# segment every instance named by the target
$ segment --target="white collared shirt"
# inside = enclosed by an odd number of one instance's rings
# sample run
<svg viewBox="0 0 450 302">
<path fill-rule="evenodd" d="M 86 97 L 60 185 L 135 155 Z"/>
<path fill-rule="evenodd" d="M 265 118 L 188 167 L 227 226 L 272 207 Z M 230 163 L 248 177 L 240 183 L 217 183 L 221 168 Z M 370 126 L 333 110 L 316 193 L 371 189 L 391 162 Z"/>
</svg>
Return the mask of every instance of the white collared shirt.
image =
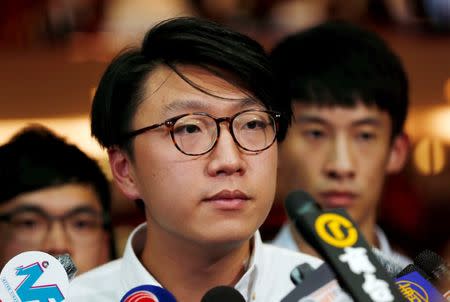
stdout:
<svg viewBox="0 0 450 302">
<path fill-rule="evenodd" d="M 126 292 L 137 286 L 144 285 L 152 285 L 161 286 L 157 280 L 146 269 L 139 260 L 137 256 L 142 251 L 146 238 L 146 224 L 142 224 L 135 229 L 128 239 L 122 258 L 103 265 L 74 279 L 70 285 L 67 301 L 72 302 L 86 302 L 90 301 L 101 302 L 107 302 L 120 301 Z M 275 302 L 279 301 L 295 288 L 290 279 L 290 272 L 301 263 L 308 263 L 315 269 L 323 262 L 317 258 L 304 254 L 283 249 L 263 243 L 257 230 L 253 238 L 253 248 L 248 267 L 245 273 L 235 287 L 245 298 L 247 302 Z"/>
<path fill-rule="evenodd" d="M 376 234 L 379 244 L 379 249 L 383 255 L 384 255 L 395 261 L 400 267 L 405 267 L 413 261 L 407 257 L 403 255 L 398 253 L 392 249 L 383 230 L 378 226 L 375 227 Z M 275 237 L 271 243 L 276 246 L 280 247 L 294 251 L 300 251 L 298 246 L 294 239 L 290 228 L 288 223 L 285 223 L 279 232 Z"/>
</svg>

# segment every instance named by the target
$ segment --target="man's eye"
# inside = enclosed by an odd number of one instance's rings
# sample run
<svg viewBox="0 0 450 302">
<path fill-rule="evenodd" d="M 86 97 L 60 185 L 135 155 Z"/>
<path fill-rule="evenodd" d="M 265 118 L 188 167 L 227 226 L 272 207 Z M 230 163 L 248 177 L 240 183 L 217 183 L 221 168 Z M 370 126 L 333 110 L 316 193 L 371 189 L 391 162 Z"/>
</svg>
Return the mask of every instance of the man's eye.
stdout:
<svg viewBox="0 0 450 302">
<path fill-rule="evenodd" d="M 376 135 L 374 133 L 368 132 L 362 132 L 357 135 L 357 137 L 358 139 L 364 141 L 369 141 L 375 139 Z"/>
<path fill-rule="evenodd" d="M 187 125 L 182 125 L 178 126 L 174 129 L 174 133 L 178 135 L 192 134 L 201 132 L 202 130 L 198 125 L 192 124 L 185 124 Z"/>
<path fill-rule="evenodd" d="M 263 121 L 259 120 L 255 120 L 247 122 L 244 126 L 245 129 L 255 130 L 264 129 L 267 127 L 267 123 Z"/>
<path fill-rule="evenodd" d="M 80 230 L 85 229 L 90 229 L 95 228 L 98 224 L 96 221 L 84 219 L 79 219 L 71 222 L 71 226 L 75 228 Z"/>
<path fill-rule="evenodd" d="M 15 228 L 24 229 L 35 229 L 40 227 L 43 225 L 42 221 L 34 219 L 17 219 L 13 221 L 13 226 L 14 224 Z"/>
<path fill-rule="evenodd" d="M 306 130 L 305 132 L 304 130 L 304 135 L 309 138 L 316 139 L 317 139 L 321 138 L 325 136 L 325 133 L 323 131 L 319 130 Z"/>
</svg>

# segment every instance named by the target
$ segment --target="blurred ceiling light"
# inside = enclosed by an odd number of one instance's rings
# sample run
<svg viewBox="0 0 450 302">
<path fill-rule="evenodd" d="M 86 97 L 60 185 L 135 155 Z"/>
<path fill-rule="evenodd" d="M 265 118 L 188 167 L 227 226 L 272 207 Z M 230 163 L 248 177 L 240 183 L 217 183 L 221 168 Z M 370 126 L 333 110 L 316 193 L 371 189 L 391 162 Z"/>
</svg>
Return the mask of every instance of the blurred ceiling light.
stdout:
<svg viewBox="0 0 450 302">
<path fill-rule="evenodd" d="M 150 0 L 110 0 L 106 9 L 102 26 L 102 30 L 107 31 L 111 31 L 116 33 L 145 32 L 152 26 L 160 21 L 178 16 L 185 16 L 194 14 L 192 8 L 187 1 L 181 0 L 168 0 L 162 1 Z"/>
<path fill-rule="evenodd" d="M 431 138 L 424 138 L 419 141 L 415 147 L 413 155 L 414 163 L 418 171 L 422 174 L 431 176 L 439 174 L 444 168 L 446 159 L 445 158 L 445 149 L 443 145 L 439 140 Z"/>
<path fill-rule="evenodd" d="M 447 104 L 446 106 L 440 106 L 430 111 L 427 115 L 424 125 L 428 128 L 428 132 L 431 136 L 444 141 L 450 144 L 450 108 Z"/>
<path fill-rule="evenodd" d="M 420 106 L 411 108 L 411 109 L 408 113 L 408 118 L 405 127 L 406 132 L 415 143 L 422 138 L 427 137 L 433 137 L 439 140 L 445 144 L 450 144 L 450 106 L 447 104 L 442 104 L 438 105 Z"/>
</svg>

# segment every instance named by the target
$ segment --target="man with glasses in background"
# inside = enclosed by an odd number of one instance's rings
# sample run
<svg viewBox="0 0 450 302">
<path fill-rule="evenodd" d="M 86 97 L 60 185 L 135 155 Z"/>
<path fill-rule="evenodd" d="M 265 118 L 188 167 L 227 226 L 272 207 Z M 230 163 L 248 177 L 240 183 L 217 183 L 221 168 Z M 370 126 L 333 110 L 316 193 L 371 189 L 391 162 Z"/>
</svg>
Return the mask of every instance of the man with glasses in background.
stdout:
<svg viewBox="0 0 450 302">
<path fill-rule="evenodd" d="M 258 231 L 270 209 L 275 195 L 277 160 L 277 144 L 284 136 L 291 113 L 289 106 L 279 106 L 280 93 L 276 88 L 268 59 L 262 47 L 250 38 L 208 21 L 192 18 L 176 18 L 159 24 L 147 33 L 141 48 L 126 51 L 114 59 L 103 75 L 94 98 L 91 115 L 92 132 L 103 147 L 107 148 L 113 177 L 120 190 L 131 200 L 138 200 L 144 204 L 146 223 L 136 228 L 129 237 L 122 259 L 109 263 L 73 280 L 69 296 L 70 301 L 120 301 L 128 291 L 143 285 L 161 286 L 173 294 L 177 301 L 198 302 L 208 290 L 220 285 L 233 286 L 248 301 L 258 302 L 279 301 L 295 287 L 288 275 L 299 264 L 307 262 L 315 267 L 320 264 L 320 260 L 303 254 L 263 244 Z"/>
<path fill-rule="evenodd" d="M 110 195 L 108 181 L 96 162 L 90 158 L 75 146 L 67 143 L 47 129 L 41 126 L 32 126 L 22 130 L 7 143 L 0 147 L 0 181 L 1 185 L 0 196 L 0 269 L 14 256 L 24 251 L 37 250 L 54 255 L 69 253 L 80 274 L 112 259 L 115 253 L 109 216 L 110 208 Z"/>
</svg>

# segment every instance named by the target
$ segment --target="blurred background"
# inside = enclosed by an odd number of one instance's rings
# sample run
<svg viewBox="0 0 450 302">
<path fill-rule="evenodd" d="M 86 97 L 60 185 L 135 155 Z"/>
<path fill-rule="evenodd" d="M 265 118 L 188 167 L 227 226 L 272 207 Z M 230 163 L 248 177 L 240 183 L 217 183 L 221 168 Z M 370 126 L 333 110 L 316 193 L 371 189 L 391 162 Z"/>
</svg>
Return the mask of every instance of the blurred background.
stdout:
<svg viewBox="0 0 450 302">
<path fill-rule="evenodd" d="M 406 169 L 400 174 L 389 179 L 380 211 L 380 224 L 400 249 L 412 257 L 425 248 L 432 249 L 450 260 L 450 0 L 163 0 L 2 0 L 0 14 L 0 143 L 4 143 L 19 129 L 31 123 L 42 123 L 67 138 L 100 162 L 110 175 L 105 153 L 90 136 L 89 119 L 90 104 L 99 79 L 111 58 L 124 47 L 137 45 L 147 29 L 159 21 L 176 16 L 202 16 L 230 26 L 255 38 L 268 50 L 283 36 L 294 31 L 305 29 L 328 19 L 341 19 L 356 23 L 379 33 L 400 56 L 407 70 L 410 82 L 411 104 L 406 129 L 411 138 L 412 150 Z M 130 230 L 145 219 L 132 202 L 125 201 L 113 186 L 113 216 L 120 247 Z M 282 224 L 278 217 L 269 216 L 268 224 Z M 263 234 L 267 239 L 272 235 Z"/>
</svg>

